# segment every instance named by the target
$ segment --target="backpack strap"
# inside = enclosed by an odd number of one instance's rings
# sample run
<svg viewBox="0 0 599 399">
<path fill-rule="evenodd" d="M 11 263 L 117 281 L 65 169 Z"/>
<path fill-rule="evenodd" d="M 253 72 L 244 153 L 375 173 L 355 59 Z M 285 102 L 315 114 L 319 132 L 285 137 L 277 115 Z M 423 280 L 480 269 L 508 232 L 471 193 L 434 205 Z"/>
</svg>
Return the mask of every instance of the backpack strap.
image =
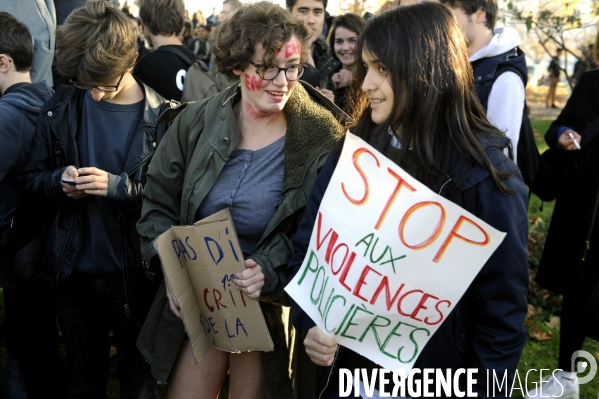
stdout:
<svg viewBox="0 0 599 399">
<path fill-rule="evenodd" d="M 185 53 L 174 47 L 170 46 L 162 46 L 158 48 L 160 49 L 160 51 L 166 52 L 177 56 L 186 63 L 188 67 L 196 60 L 189 58 Z"/>
</svg>

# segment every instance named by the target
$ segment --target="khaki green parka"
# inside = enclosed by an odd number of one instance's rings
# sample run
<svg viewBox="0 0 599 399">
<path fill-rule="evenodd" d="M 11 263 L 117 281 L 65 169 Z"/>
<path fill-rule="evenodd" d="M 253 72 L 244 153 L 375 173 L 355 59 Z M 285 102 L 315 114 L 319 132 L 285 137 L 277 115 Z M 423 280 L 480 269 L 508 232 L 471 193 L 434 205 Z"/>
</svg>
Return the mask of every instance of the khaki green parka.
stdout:
<svg viewBox="0 0 599 399">
<path fill-rule="evenodd" d="M 351 119 L 309 84 L 298 82 L 284 109 L 287 121 L 282 199 L 259 242 L 255 253 L 249 256 L 260 265 L 265 276 L 260 302 L 275 348 L 274 352 L 265 352 L 263 356 L 263 371 L 268 398 L 293 398 L 290 375 L 290 362 L 293 340 L 293 331 L 288 319 L 288 298 L 285 292 L 285 268 L 292 255 L 292 241 L 317 174 L 335 143 L 344 134 Z M 137 225 L 142 241 L 142 255 L 147 265 L 157 254 L 152 242 L 172 225 L 193 225 L 196 211 L 214 184 L 231 153 L 243 139 L 233 111 L 234 104 L 242 98 L 238 85 L 229 88 L 214 96 L 196 103 L 189 103 L 175 120 L 157 149 L 148 171 L 141 218 Z M 154 377 L 160 382 L 166 382 L 185 334 L 183 322 L 171 313 L 163 284 L 157 294 L 138 341 L 138 347 L 151 365 Z"/>
</svg>

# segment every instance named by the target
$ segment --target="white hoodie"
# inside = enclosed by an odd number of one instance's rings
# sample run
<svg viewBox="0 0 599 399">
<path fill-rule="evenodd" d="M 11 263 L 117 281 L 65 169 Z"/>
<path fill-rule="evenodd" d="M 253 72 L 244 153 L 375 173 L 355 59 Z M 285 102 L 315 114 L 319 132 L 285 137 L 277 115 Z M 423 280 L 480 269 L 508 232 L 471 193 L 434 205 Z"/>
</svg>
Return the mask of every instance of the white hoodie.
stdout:
<svg viewBox="0 0 599 399">
<path fill-rule="evenodd" d="M 514 153 L 514 162 L 516 162 L 517 150 L 525 98 L 525 88 L 520 77 L 516 74 L 512 72 L 505 72 L 495 81 L 491 89 L 488 100 L 487 112 L 487 116 L 490 122 L 507 135 L 511 140 Z M 469 58 L 470 62 L 499 55 L 517 47 L 521 44 L 520 36 L 516 30 L 508 27 L 494 29 L 494 36 L 489 44 L 474 54 Z"/>
</svg>

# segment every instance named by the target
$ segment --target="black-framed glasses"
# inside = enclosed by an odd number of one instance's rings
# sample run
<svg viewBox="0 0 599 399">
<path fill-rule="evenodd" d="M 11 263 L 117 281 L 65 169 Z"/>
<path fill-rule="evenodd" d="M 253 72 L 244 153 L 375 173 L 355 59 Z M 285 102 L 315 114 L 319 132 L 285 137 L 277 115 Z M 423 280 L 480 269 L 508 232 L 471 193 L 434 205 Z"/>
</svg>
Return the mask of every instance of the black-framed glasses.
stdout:
<svg viewBox="0 0 599 399">
<path fill-rule="evenodd" d="M 100 91 L 109 92 L 115 92 L 118 90 L 122 80 L 124 76 L 124 74 L 122 74 L 117 83 L 115 86 L 98 86 L 82 84 L 72 80 L 70 80 L 70 83 L 75 87 L 79 89 L 86 90 L 93 90 L 94 88 Z"/>
<path fill-rule="evenodd" d="M 276 65 L 269 68 L 267 68 L 262 64 L 256 64 L 251 61 L 249 61 L 256 69 L 257 74 L 264 80 L 274 80 L 278 76 L 281 71 L 285 71 L 285 75 L 288 81 L 295 81 L 299 79 L 302 75 L 306 67 L 302 64 L 296 64 L 290 65 L 285 68 L 282 68 Z"/>
</svg>

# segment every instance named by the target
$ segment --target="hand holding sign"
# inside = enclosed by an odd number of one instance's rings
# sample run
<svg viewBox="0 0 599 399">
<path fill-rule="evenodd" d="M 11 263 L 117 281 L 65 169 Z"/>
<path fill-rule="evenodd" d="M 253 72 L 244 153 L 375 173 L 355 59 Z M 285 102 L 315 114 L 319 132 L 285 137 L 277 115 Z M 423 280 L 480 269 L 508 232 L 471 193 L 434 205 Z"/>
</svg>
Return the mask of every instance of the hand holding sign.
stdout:
<svg viewBox="0 0 599 399">
<path fill-rule="evenodd" d="M 334 359 L 338 346 L 338 345 L 334 338 L 327 336 L 319 327 L 314 327 L 309 330 L 303 343 L 306 349 L 306 352 L 314 364 L 322 366 L 330 366 Z"/>
<path fill-rule="evenodd" d="M 198 364 L 206 352 L 210 347 L 230 352 L 251 351 L 273 351 L 273 344 L 258 302 L 250 298 L 246 293 L 258 297 L 264 282 L 264 276 L 259 265 L 253 260 L 244 261 L 229 211 L 226 209 L 189 226 L 174 227 L 164 233 L 154 242 L 164 268 L 166 290 L 171 311 L 183 320 L 187 332 L 189 336 L 195 360 Z"/>
<path fill-rule="evenodd" d="M 306 338 L 311 358 L 316 362 L 327 362 L 330 347 L 319 335 L 326 334 L 340 344 L 357 352 L 388 369 L 411 369 L 422 349 L 451 311 L 485 263 L 506 236 L 453 203 L 434 193 L 362 140 L 348 132 L 341 156 L 321 203 L 306 256 L 299 271 L 285 289 L 317 325 Z"/>
<path fill-rule="evenodd" d="M 246 293 L 251 298 L 258 299 L 260 296 L 262 287 L 264 286 L 264 281 L 265 277 L 259 264 L 252 259 L 247 259 L 245 262 L 246 269 L 244 271 L 236 273 L 234 282 L 241 291 Z"/>
</svg>

